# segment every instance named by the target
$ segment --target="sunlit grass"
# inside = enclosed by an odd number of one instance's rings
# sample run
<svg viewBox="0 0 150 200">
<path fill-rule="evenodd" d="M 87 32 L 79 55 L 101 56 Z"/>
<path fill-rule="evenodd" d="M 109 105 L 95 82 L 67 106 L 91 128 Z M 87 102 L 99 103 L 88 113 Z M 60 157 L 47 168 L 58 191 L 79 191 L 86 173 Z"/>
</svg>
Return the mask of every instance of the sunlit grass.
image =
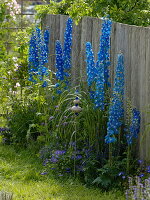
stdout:
<svg viewBox="0 0 150 200">
<path fill-rule="evenodd" d="M 24 150 L 20 151 L 16 151 L 13 147 L 9 146 L 4 146 L 0 145 L 0 190 L 13 193 L 13 200 L 108 200 L 123 200 L 124 198 L 120 192 L 114 192 L 102 193 L 99 189 L 87 188 L 83 185 L 77 181 L 70 179 L 66 181 L 57 180 L 50 176 L 41 175 L 42 169 L 42 165 L 40 161 L 32 152 Z"/>
</svg>

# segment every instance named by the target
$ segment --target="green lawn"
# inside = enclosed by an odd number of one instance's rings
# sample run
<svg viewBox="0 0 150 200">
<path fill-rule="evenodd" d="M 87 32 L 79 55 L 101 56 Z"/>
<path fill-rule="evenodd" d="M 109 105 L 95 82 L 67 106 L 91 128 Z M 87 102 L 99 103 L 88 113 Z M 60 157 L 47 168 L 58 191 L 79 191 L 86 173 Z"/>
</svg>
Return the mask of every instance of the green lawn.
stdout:
<svg viewBox="0 0 150 200">
<path fill-rule="evenodd" d="M 4 146 L 0 144 L 0 191 L 2 190 L 8 192 L 13 192 L 13 200 L 108 200 L 123 200 L 124 198 L 119 192 L 115 192 L 103 193 L 98 189 L 92 189 L 87 188 L 83 185 L 77 181 L 73 182 L 72 180 L 64 181 L 56 180 L 52 176 L 42 175 L 39 174 L 42 172 L 42 166 L 40 160 L 36 156 L 32 155 L 32 152 L 27 151 L 23 150 L 17 153 L 14 148 L 10 146 Z"/>
</svg>

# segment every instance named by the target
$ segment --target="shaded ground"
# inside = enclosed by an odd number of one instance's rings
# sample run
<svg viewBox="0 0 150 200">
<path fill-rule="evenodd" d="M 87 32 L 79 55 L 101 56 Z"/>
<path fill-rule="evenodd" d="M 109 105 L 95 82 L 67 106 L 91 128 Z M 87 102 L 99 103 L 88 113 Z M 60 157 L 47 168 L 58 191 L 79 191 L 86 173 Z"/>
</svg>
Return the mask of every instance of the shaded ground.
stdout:
<svg viewBox="0 0 150 200">
<path fill-rule="evenodd" d="M 91 189 L 87 188 L 77 181 L 76 182 L 72 180 L 62 181 L 54 179 L 52 176 L 44 176 L 40 174 L 42 171 L 42 166 L 39 159 L 35 156 L 31 152 L 23 150 L 17 153 L 14 148 L 10 146 L 6 146 L 0 145 L 0 189 L 9 192 L 13 192 L 13 200 L 108 200 L 122 200 L 124 199 L 119 192 L 115 192 L 103 193 L 98 189 Z"/>
</svg>

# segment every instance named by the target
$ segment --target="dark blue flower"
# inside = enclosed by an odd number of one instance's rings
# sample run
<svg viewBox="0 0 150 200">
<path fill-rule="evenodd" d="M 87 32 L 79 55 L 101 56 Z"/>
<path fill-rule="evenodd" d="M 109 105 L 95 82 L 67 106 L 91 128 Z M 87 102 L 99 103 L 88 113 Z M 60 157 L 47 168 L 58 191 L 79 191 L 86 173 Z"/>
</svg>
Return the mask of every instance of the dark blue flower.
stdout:
<svg viewBox="0 0 150 200">
<path fill-rule="evenodd" d="M 48 49 L 47 51 L 48 46 L 46 46 L 45 39 L 44 39 L 40 29 L 38 28 L 36 28 L 33 32 L 30 39 L 29 48 L 28 64 L 29 72 L 29 81 L 31 81 L 35 83 L 37 78 L 43 81 L 44 76 L 46 76 L 50 73 L 48 73 L 48 68 L 44 66 L 48 61 Z M 42 87 L 46 87 L 47 86 L 47 82 L 44 81 Z"/>
<path fill-rule="evenodd" d="M 123 54 L 118 54 L 118 63 L 116 67 L 116 71 L 114 83 L 113 92 L 111 102 L 109 108 L 109 118 L 107 124 L 107 134 L 105 137 L 105 142 L 108 143 L 112 143 L 116 141 L 116 139 L 114 136 L 114 135 L 119 134 L 119 128 L 121 127 L 124 114 L 123 102 L 124 96 L 124 59 Z"/>
<path fill-rule="evenodd" d="M 68 89 L 69 84 L 69 80 L 66 79 L 69 77 L 70 77 L 70 73 L 68 71 L 71 67 L 71 55 L 72 37 L 72 24 L 73 22 L 71 18 L 68 18 L 66 26 L 66 29 L 64 35 L 64 46 L 63 50 L 60 41 L 56 41 L 56 63 L 55 65 L 57 70 L 56 71 L 56 78 L 61 81 L 62 81 L 67 85 L 64 88 L 65 90 Z"/>
<path fill-rule="evenodd" d="M 140 178 L 146 176 L 144 174 L 140 174 L 139 176 Z"/>
<path fill-rule="evenodd" d="M 53 164 L 54 163 L 58 162 L 58 159 L 56 157 L 52 156 L 50 160 Z"/>
<path fill-rule="evenodd" d="M 94 55 L 92 48 L 92 46 L 90 42 L 87 42 L 86 45 L 86 62 L 87 78 L 88 86 L 91 86 L 92 84 L 95 80 L 95 78 L 97 74 L 95 66 Z"/>
<path fill-rule="evenodd" d="M 105 83 L 108 87 L 110 84 L 108 80 L 109 76 L 109 71 L 108 67 L 110 66 L 110 38 L 112 25 L 112 21 L 106 18 L 103 19 L 102 28 L 102 33 L 100 39 L 100 48 L 98 54 L 98 61 L 102 66 L 103 64 L 104 70 L 104 77 Z"/>
<path fill-rule="evenodd" d="M 129 127 L 127 135 L 126 133 L 126 138 L 128 145 L 131 145 L 133 143 L 133 139 L 138 137 L 138 135 L 140 131 L 140 120 L 141 120 L 140 116 L 140 112 L 135 108 L 133 109 L 132 110 L 132 115 L 130 127 Z M 140 165 L 142 162 L 142 160 L 140 164 L 140 159 L 139 161 Z"/>
<path fill-rule="evenodd" d="M 112 24 L 111 20 L 105 19 L 103 20 L 102 29 L 102 34 L 100 38 L 100 46 L 98 54 L 98 59 L 96 63 L 94 61 L 94 55 L 92 49 L 91 43 L 90 42 L 86 43 L 86 53 L 87 73 L 87 81 L 89 86 L 93 86 L 92 85 L 95 81 L 95 87 L 94 96 L 90 97 L 94 99 L 95 107 L 104 110 L 106 102 L 105 101 L 105 91 L 108 86 L 110 86 L 110 84 L 108 80 L 109 76 L 109 72 L 108 68 L 110 65 L 110 57 L 109 53 L 110 49 L 110 40 L 111 28 Z"/>
<path fill-rule="evenodd" d="M 62 155 L 66 153 L 66 151 L 64 150 L 57 150 L 53 153 L 57 155 Z"/>
<path fill-rule="evenodd" d="M 49 47 L 48 49 L 49 42 L 49 39 L 50 35 L 48 30 L 45 30 L 44 34 L 44 38 L 45 44 L 46 44 L 45 49 L 48 55 L 49 51 Z"/>
<path fill-rule="evenodd" d="M 42 172 L 41 175 L 47 175 L 49 173 L 47 172 Z"/>
<path fill-rule="evenodd" d="M 64 80 L 64 75 L 63 60 L 63 53 L 61 44 L 59 40 L 57 40 L 56 43 L 55 52 L 56 50 L 56 64 L 55 65 L 57 70 L 56 73 L 56 78 L 59 80 Z"/>
<path fill-rule="evenodd" d="M 64 66 L 63 64 L 64 69 L 68 69 L 67 70 L 71 68 L 71 54 L 72 38 L 72 28 L 73 20 L 70 18 L 68 18 L 66 26 L 66 28 L 64 36 L 64 45 L 63 54 L 63 58 L 64 64 L 63 62 Z"/>
</svg>

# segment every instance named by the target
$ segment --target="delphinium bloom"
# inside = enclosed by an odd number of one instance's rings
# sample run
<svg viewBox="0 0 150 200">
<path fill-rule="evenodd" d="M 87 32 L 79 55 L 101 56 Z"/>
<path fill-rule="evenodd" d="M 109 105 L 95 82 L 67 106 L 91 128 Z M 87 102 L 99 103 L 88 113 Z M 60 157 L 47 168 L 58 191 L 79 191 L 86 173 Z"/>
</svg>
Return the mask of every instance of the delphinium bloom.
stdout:
<svg viewBox="0 0 150 200">
<path fill-rule="evenodd" d="M 95 85 L 96 89 L 94 97 L 95 103 L 95 107 L 97 108 L 101 108 L 99 109 L 104 110 L 105 104 L 105 85 L 104 70 L 104 65 L 101 63 L 97 62 L 96 66 L 97 70 L 96 84 Z"/>
<path fill-rule="evenodd" d="M 64 80 L 64 75 L 63 60 L 62 47 L 60 42 L 58 39 L 56 42 L 56 49 L 55 47 L 56 55 L 56 65 L 55 65 L 57 70 L 56 73 L 56 78 L 59 80 Z"/>
<path fill-rule="evenodd" d="M 133 139 L 138 137 L 139 131 L 140 133 L 140 112 L 135 108 L 133 109 L 132 110 L 132 115 L 130 127 L 127 129 L 128 133 L 126 134 L 126 138 L 128 145 L 131 145 L 133 143 Z"/>
<path fill-rule="evenodd" d="M 66 25 L 66 28 L 64 38 L 64 42 L 63 57 L 63 61 L 64 61 L 63 65 L 64 69 L 68 69 L 67 70 L 71 68 L 71 54 L 72 38 L 72 26 L 73 20 L 70 18 L 69 17 Z"/>
<path fill-rule="evenodd" d="M 35 82 L 36 83 L 38 79 L 42 81 L 43 81 L 42 87 L 46 87 L 47 86 L 47 82 L 43 80 L 44 76 L 47 76 L 48 74 L 48 68 L 44 66 L 48 61 L 48 57 L 45 40 L 43 35 L 42 34 L 40 29 L 38 28 L 36 28 L 36 29 L 32 34 L 30 41 L 29 50 L 29 55 L 28 59 L 29 65 L 28 64 L 29 70 L 29 81 Z"/>
<path fill-rule="evenodd" d="M 86 45 L 86 61 L 87 65 L 86 63 L 87 68 L 86 66 L 87 74 L 87 80 L 88 86 L 91 86 L 94 81 L 95 83 L 95 77 L 97 73 L 96 72 L 94 57 L 94 52 L 93 54 L 92 46 L 90 42 L 87 42 Z"/>
<path fill-rule="evenodd" d="M 47 55 L 49 52 L 49 48 L 48 47 L 49 43 L 49 39 L 50 35 L 48 30 L 45 30 L 44 35 L 44 41 L 46 45 L 46 49 Z"/>
<path fill-rule="evenodd" d="M 105 142 L 108 143 L 112 143 L 116 141 L 115 135 L 118 134 L 119 134 L 119 128 L 120 128 L 122 124 L 122 120 L 124 115 L 123 101 L 124 97 L 124 58 L 122 53 L 118 54 L 118 64 L 117 62 L 115 77 L 113 91 L 112 97 L 109 109 L 109 118 L 107 124 L 107 134 L 105 137 Z"/>
<path fill-rule="evenodd" d="M 71 18 L 69 18 L 66 25 L 66 29 L 64 35 L 64 46 L 63 50 L 60 41 L 56 41 L 56 63 L 55 65 L 57 70 L 56 71 L 56 79 L 62 81 L 67 85 L 69 84 L 69 82 L 66 78 L 70 76 L 69 71 L 71 67 L 71 55 L 72 37 L 72 24 L 73 22 Z"/>
<path fill-rule="evenodd" d="M 110 58 L 110 38 L 112 25 L 112 21 L 108 19 L 103 18 L 105 19 L 103 19 L 102 28 L 102 34 L 100 38 L 100 48 L 98 54 L 98 61 L 100 64 L 101 66 L 103 63 L 104 71 L 104 77 L 105 83 L 108 87 L 110 84 L 108 80 L 109 78 L 109 74 Z"/>
<path fill-rule="evenodd" d="M 104 110 L 105 106 L 105 92 L 106 88 L 110 85 L 108 81 L 109 76 L 109 72 L 108 68 L 110 64 L 110 57 L 109 53 L 110 49 L 110 41 L 111 27 L 112 23 L 111 20 L 107 19 L 105 19 L 103 20 L 102 29 L 102 34 L 100 38 L 100 43 L 98 55 L 98 59 L 95 65 L 94 58 L 94 57 L 91 45 L 89 42 L 86 45 L 86 53 L 87 73 L 87 77 L 88 85 L 91 86 L 94 82 L 95 84 L 95 88 L 94 95 L 91 96 L 94 98 L 95 107 Z M 92 93 L 93 95 L 93 91 L 91 91 Z"/>
<path fill-rule="evenodd" d="M 28 64 L 29 62 L 28 68 L 29 66 L 29 81 L 35 82 L 34 78 L 32 77 L 35 75 L 37 75 L 39 63 L 38 54 L 38 47 L 36 41 L 36 39 L 35 30 L 32 34 L 31 39 L 30 37 L 29 49 Z"/>
<path fill-rule="evenodd" d="M 98 54 L 98 59 L 96 65 L 97 74 L 96 79 L 96 86 L 95 99 L 95 103 L 96 107 L 100 107 L 101 110 L 104 110 L 105 104 L 105 91 L 108 86 L 110 86 L 110 84 L 108 80 L 109 78 L 109 71 L 108 67 L 110 66 L 110 53 L 109 55 L 110 47 L 110 39 L 111 31 L 112 21 L 108 19 L 104 19 L 103 21 L 102 28 L 102 34 L 100 38 L 100 46 Z"/>
</svg>

